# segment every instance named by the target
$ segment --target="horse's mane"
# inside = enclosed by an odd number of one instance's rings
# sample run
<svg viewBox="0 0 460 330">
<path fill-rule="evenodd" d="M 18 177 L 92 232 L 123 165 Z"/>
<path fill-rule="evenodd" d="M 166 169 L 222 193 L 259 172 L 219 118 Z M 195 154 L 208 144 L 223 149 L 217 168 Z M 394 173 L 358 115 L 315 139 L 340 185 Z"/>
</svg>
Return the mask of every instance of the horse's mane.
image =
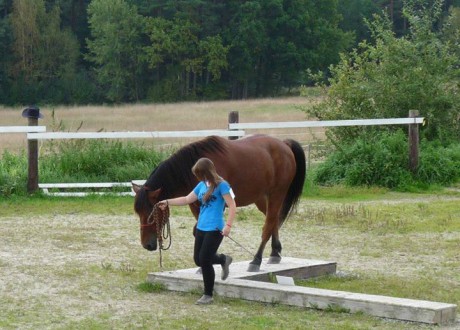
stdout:
<svg viewBox="0 0 460 330">
<path fill-rule="evenodd" d="M 162 191 L 159 197 L 161 199 L 170 197 L 177 190 L 183 188 L 187 190 L 191 190 L 197 179 L 193 176 L 191 169 L 198 159 L 202 157 L 206 157 L 210 154 L 214 153 L 225 152 L 226 146 L 222 143 L 222 139 L 216 136 L 211 136 L 201 140 L 187 145 L 181 148 L 168 158 L 159 164 L 152 172 L 144 185 L 144 189 L 139 190 L 136 202 L 135 209 L 138 210 L 145 208 L 143 204 L 148 203 L 146 191 L 162 188 Z"/>
</svg>

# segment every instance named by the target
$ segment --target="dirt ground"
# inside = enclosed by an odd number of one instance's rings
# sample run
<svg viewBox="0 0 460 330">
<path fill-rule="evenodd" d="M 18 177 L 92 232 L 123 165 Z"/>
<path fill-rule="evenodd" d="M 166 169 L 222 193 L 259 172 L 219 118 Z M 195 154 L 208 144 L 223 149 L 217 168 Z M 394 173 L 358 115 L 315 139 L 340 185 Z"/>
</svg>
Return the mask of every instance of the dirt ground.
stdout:
<svg viewBox="0 0 460 330">
<path fill-rule="evenodd" d="M 136 289 L 136 285 L 145 281 L 148 272 L 160 271 L 158 252 L 151 253 L 140 247 L 138 220 L 134 214 L 116 215 L 112 214 L 102 215 L 68 213 L 34 217 L 17 216 L 0 218 L 1 243 L 0 248 L 0 328 L 77 328 L 88 321 L 106 314 L 111 320 L 108 324 L 128 322 L 132 328 L 143 328 L 142 314 L 154 310 L 160 324 L 163 317 L 179 319 L 201 311 L 192 304 L 195 298 L 178 294 L 162 293 L 159 300 Z M 423 276 L 428 270 L 454 287 L 460 285 L 459 270 L 448 266 L 453 257 L 458 264 L 459 256 L 444 255 L 438 250 L 423 247 L 432 246 L 432 242 L 446 240 L 460 242 L 460 232 L 424 234 L 410 233 L 403 237 L 408 243 L 419 247 L 420 253 L 414 254 L 407 250 L 397 248 L 388 253 L 378 253 L 381 247 L 401 238 L 393 234 L 384 234 L 370 237 L 367 232 L 358 232 L 335 226 L 323 226 L 306 219 L 302 215 L 309 210 L 322 208 L 326 203 L 301 202 L 298 214 L 285 223 L 281 231 L 284 255 L 291 257 L 337 261 L 339 272 L 350 274 L 376 273 L 386 275 L 396 274 L 406 279 Z M 173 240 L 171 249 L 162 253 L 164 270 L 194 267 L 191 255 L 193 241 L 191 231 L 194 219 L 187 216 L 173 216 L 171 221 Z M 262 222 L 245 219 L 244 214 L 234 227 L 232 236 L 249 250 L 254 251 L 258 245 Z M 235 261 L 251 260 L 251 255 L 226 238 L 220 252 L 231 254 Z M 451 325 L 435 329 L 460 329 L 460 322 Z M 190 308 L 183 308 L 184 300 L 190 300 Z"/>
</svg>

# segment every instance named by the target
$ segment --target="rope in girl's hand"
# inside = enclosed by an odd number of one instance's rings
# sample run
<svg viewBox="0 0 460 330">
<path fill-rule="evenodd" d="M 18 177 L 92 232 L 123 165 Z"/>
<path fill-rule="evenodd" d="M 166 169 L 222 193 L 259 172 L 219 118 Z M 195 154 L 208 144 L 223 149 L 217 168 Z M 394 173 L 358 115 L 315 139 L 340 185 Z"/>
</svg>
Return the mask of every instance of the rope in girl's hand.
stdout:
<svg viewBox="0 0 460 330">
<path fill-rule="evenodd" d="M 151 213 L 148 219 L 148 224 L 152 225 L 154 227 L 159 245 L 160 261 L 160 268 L 162 268 L 162 250 L 167 250 L 171 247 L 172 239 L 169 218 L 170 212 L 168 204 L 163 208 L 160 207 L 159 203 L 155 204 Z M 169 243 L 167 247 L 163 247 L 163 240 L 169 239 Z M 152 218 L 152 222 L 149 222 L 150 218 Z"/>
<path fill-rule="evenodd" d="M 231 237 L 228 235 L 226 236 L 224 236 L 228 238 L 235 243 L 240 247 L 247 252 L 252 256 L 253 256 L 253 253 L 251 252 L 235 240 Z M 216 231 L 217 229 L 223 236 L 223 232 L 220 229 L 216 227 Z"/>
</svg>

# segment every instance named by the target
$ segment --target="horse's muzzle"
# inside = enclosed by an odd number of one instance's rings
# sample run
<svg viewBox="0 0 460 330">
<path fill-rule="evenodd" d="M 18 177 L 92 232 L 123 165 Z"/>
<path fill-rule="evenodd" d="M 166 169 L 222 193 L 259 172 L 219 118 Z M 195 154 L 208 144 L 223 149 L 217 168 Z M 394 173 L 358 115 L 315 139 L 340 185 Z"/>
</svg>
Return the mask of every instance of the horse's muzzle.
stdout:
<svg viewBox="0 0 460 330">
<path fill-rule="evenodd" d="M 150 242 L 144 245 L 142 246 L 149 251 L 155 251 L 157 249 L 157 245 L 156 241 L 152 241 L 154 242 Z"/>
</svg>

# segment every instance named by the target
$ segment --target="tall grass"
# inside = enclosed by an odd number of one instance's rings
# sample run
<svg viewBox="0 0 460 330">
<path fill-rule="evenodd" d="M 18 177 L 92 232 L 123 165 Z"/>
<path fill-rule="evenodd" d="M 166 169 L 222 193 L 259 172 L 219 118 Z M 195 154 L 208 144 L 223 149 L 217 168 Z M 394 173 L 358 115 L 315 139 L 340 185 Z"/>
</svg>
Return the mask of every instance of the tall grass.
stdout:
<svg viewBox="0 0 460 330">
<path fill-rule="evenodd" d="M 24 194 L 26 190 L 27 180 L 27 175 L 28 171 L 27 169 L 28 163 L 26 154 L 24 152 L 20 154 L 14 154 L 4 150 L 0 164 L 0 196 L 9 196 L 15 194 Z"/>
<path fill-rule="evenodd" d="M 146 178 L 150 173 L 170 152 L 170 150 L 160 150 L 153 147 L 142 144 L 138 145 L 131 143 L 126 144 L 119 141 L 95 140 L 75 140 L 77 141 L 62 142 L 55 146 L 43 156 L 40 162 L 40 169 L 41 182 L 106 182 L 110 181 L 117 182 L 129 181 L 133 179 L 139 179 Z"/>
<path fill-rule="evenodd" d="M 145 179 L 159 163 L 172 153 L 173 149 L 159 149 L 144 144 L 124 143 L 118 141 L 96 140 L 62 141 L 56 144 L 52 144 L 46 149 L 40 150 L 39 161 L 39 182 L 44 183 L 95 182 L 124 182 L 136 179 Z M 4 151 L 0 168 L 0 194 L 5 197 L 14 194 L 22 195 L 26 194 L 27 180 L 27 155 L 23 153 L 17 155 Z"/>
</svg>

